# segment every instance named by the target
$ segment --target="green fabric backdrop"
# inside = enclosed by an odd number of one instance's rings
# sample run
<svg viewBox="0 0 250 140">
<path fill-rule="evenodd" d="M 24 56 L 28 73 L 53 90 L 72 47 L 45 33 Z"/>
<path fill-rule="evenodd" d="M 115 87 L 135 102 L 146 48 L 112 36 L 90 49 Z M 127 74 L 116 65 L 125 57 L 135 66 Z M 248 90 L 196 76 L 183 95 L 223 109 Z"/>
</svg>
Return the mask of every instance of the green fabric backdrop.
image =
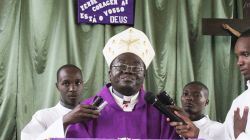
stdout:
<svg viewBox="0 0 250 140">
<path fill-rule="evenodd" d="M 106 41 L 113 35 L 127 28 L 127 26 L 93 25 L 76 24 L 76 0 L 0 0 L 0 140 L 11 140 L 20 139 L 20 131 L 31 118 L 32 114 L 39 109 L 53 106 L 58 102 L 59 96 L 55 86 L 56 78 L 56 70 L 61 66 L 67 63 L 71 63 L 78 66 L 83 70 L 84 80 L 84 92 L 82 98 L 86 98 L 96 93 L 103 85 L 109 81 L 108 76 L 108 68 L 103 56 L 102 51 Z M 155 93 L 165 89 L 176 101 L 180 106 L 180 97 L 182 93 L 182 89 L 185 84 L 193 80 L 198 80 L 207 85 L 210 91 L 210 103 L 207 107 L 206 113 L 213 119 L 223 122 L 233 99 L 245 89 L 244 81 L 240 75 L 236 63 L 236 58 L 233 52 L 232 37 L 228 36 L 203 36 L 201 32 L 201 18 L 227 18 L 242 17 L 241 0 L 136 0 L 135 11 L 135 22 L 134 27 L 145 32 L 151 41 L 156 53 L 155 57 L 147 72 L 145 83 L 146 89 Z"/>
</svg>

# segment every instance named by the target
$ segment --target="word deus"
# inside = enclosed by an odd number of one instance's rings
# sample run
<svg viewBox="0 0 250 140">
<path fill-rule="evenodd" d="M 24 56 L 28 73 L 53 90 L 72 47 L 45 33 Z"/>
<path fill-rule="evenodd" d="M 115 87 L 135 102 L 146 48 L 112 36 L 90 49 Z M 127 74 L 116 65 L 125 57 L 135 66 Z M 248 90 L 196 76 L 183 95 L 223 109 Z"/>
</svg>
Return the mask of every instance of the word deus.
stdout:
<svg viewBox="0 0 250 140">
<path fill-rule="evenodd" d="M 110 23 L 127 23 L 127 17 L 125 16 L 110 16 Z"/>
</svg>

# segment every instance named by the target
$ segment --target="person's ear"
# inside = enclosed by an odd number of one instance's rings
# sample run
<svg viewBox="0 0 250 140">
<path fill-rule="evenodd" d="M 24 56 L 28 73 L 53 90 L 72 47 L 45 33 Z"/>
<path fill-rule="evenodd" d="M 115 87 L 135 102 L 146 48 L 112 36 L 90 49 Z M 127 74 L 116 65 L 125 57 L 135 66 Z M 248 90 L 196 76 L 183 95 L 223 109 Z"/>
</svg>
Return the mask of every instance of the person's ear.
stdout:
<svg viewBox="0 0 250 140">
<path fill-rule="evenodd" d="M 208 105 L 209 103 L 209 99 L 206 99 L 206 101 L 205 105 Z"/>
<path fill-rule="evenodd" d="M 57 90 L 58 88 L 58 82 L 55 83 Z"/>
<path fill-rule="evenodd" d="M 108 71 L 109 75 L 109 79 L 112 79 L 111 78 L 111 70 Z M 112 80 L 110 80 L 110 81 L 111 81 Z"/>
<path fill-rule="evenodd" d="M 146 76 L 147 70 L 145 68 L 144 73 L 144 78 L 146 78 Z"/>
</svg>

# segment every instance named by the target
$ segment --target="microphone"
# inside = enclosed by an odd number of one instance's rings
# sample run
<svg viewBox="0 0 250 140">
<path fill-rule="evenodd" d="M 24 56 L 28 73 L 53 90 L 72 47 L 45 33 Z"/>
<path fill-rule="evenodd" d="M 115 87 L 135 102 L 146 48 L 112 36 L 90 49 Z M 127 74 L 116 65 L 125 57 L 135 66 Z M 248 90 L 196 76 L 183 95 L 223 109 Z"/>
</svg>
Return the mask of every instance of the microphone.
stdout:
<svg viewBox="0 0 250 140">
<path fill-rule="evenodd" d="M 161 92 L 157 95 L 156 95 L 158 99 L 159 99 L 162 104 L 167 105 L 176 105 L 174 101 L 169 95 L 169 93 L 168 95 L 166 91 L 163 91 Z"/>
<path fill-rule="evenodd" d="M 184 121 L 175 114 L 168 108 L 162 103 L 161 103 L 159 99 L 154 96 L 153 93 L 149 92 L 147 92 L 147 94 L 145 96 L 146 103 L 147 101 L 148 103 L 153 105 L 156 108 L 163 114 L 167 117 L 170 118 L 171 121 L 178 122 L 182 122 L 183 124 L 187 124 Z"/>
<path fill-rule="evenodd" d="M 91 104 L 94 106 L 96 106 L 98 111 L 101 111 L 108 103 L 108 102 L 104 100 L 101 96 L 96 96 L 94 99 L 93 103 Z"/>
<path fill-rule="evenodd" d="M 92 105 L 97 107 L 100 106 L 103 101 L 104 101 L 102 97 L 100 96 L 95 96 L 94 100 L 92 104 Z"/>
</svg>

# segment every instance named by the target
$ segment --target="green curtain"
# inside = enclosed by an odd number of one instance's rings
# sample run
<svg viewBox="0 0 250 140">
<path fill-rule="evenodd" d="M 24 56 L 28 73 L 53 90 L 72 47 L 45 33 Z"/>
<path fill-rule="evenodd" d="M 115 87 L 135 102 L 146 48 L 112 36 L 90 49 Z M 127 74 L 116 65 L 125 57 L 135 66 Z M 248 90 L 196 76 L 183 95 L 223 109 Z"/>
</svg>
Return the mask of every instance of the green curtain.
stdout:
<svg viewBox="0 0 250 140">
<path fill-rule="evenodd" d="M 102 49 L 109 38 L 115 34 L 129 27 L 122 25 L 89 25 L 76 23 L 77 0 L 0 0 L 0 131 L 0 140 L 13 140 L 20 139 L 20 131 L 27 123 L 35 112 L 40 109 L 54 106 L 59 101 L 59 94 L 55 87 L 56 77 L 56 72 L 59 67 L 67 63 L 71 63 L 78 66 L 82 69 L 84 78 L 84 91 L 82 95 L 82 99 L 95 95 L 105 83 L 109 82 L 107 65 L 102 54 Z M 201 18 L 242 18 L 242 9 L 240 0 L 136 0 L 135 7 L 135 20 L 134 27 L 145 32 L 149 38 L 155 50 L 156 55 L 152 63 L 148 69 L 145 81 L 145 88 L 150 91 L 157 93 L 163 90 L 167 91 L 180 106 L 180 98 L 183 86 L 187 83 L 194 80 L 198 80 L 207 85 L 210 91 L 209 99 L 210 103 L 207 107 L 206 113 L 213 119 L 218 121 L 223 122 L 233 99 L 237 96 L 245 89 L 244 82 L 240 74 L 236 65 L 236 58 L 234 55 L 233 42 L 234 38 L 229 36 L 207 36 L 202 35 L 201 26 Z"/>
</svg>

